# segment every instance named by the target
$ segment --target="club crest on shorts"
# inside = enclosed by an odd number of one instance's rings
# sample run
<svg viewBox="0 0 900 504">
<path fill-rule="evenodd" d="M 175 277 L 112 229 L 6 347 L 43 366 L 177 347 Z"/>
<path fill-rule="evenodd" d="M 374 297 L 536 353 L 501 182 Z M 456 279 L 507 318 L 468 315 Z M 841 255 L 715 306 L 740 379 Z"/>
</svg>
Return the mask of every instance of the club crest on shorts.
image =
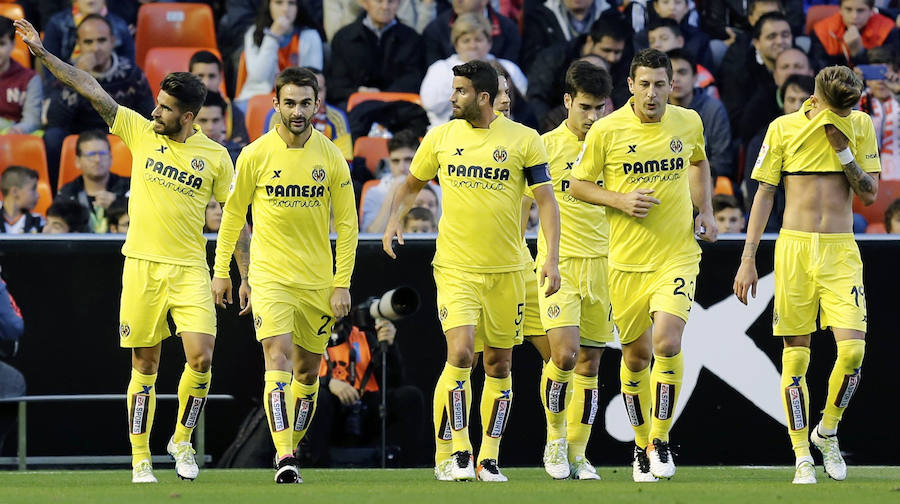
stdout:
<svg viewBox="0 0 900 504">
<path fill-rule="evenodd" d="M 777 326 L 779 322 L 779 315 L 777 310 L 773 310 L 773 326 Z"/>
<path fill-rule="evenodd" d="M 677 137 L 675 137 L 671 140 L 670 145 L 670 149 L 673 153 L 677 154 L 681 153 L 681 152 L 683 148 L 683 144 L 681 140 Z"/>
<path fill-rule="evenodd" d="M 548 318 L 553 319 L 557 318 L 560 314 L 560 308 L 557 304 L 553 304 L 549 306 L 547 310 L 547 314 Z"/>
<path fill-rule="evenodd" d="M 441 306 L 439 309 L 439 317 L 440 321 L 443 321 L 447 318 L 448 314 L 448 310 L 446 306 Z"/>
<path fill-rule="evenodd" d="M 321 183 L 325 181 L 326 175 L 324 168 L 320 165 L 315 165 L 312 170 L 311 174 L 314 181 L 318 183 Z"/>
<path fill-rule="evenodd" d="M 508 158 L 508 154 L 504 146 L 499 146 L 495 148 L 493 154 L 493 158 L 497 163 L 501 163 L 505 162 Z"/>
<path fill-rule="evenodd" d="M 257 330 L 258 329 L 261 327 L 262 323 L 262 319 L 260 315 L 256 315 L 254 318 L 254 326 Z"/>
<path fill-rule="evenodd" d="M 131 335 L 131 330 L 130 325 L 126 322 L 121 322 L 119 326 L 119 333 L 121 338 L 127 338 Z"/>
<path fill-rule="evenodd" d="M 193 158 L 191 162 L 191 167 L 195 170 L 199 172 L 203 171 L 205 167 L 205 161 L 199 158 Z"/>
</svg>

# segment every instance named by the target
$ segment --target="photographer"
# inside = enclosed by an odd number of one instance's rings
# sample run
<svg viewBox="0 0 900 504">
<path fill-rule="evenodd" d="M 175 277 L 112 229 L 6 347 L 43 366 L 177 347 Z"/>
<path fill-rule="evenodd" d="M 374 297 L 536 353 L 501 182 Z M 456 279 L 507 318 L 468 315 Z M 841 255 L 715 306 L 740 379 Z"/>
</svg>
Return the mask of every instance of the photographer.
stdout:
<svg viewBox="0 0 900 504">
<path fill-rule="evenodd" d="M 386 352 L 387 399 L 386 403 L 387 445 L 399 446 L 400 450 L 397 460 L 400 466 L 415 465 L 414 457 L 423 440 L 424 402 L 422 393 L 418 388 L 404 384 L 403 370 L 400 353 L 395 340 L 396 328 L 388 319 L 375 319 L 374 327 L 362 329 L 352 324 L 349 316 L 336 325 L 321 365 L 319 375 L 321 384 L 316 413 L 306 439 L 309 444 L 308 450 L 300 450 L 310 455 L 312 463 L 319 466 L 331 466 L 329 446 L 348 447 L 377 446 L 380 440 L 380 422 L 379 409 L 381 400 L 382 352 Z"/>
<path fill-rule="evenodd" d="M 14 300 L 8 292 L 4 281 L 0 278 L 0 359 L 4 360 L 13 356 L 16 352 L 18 341 L 24 331 L 24 325 L 21 313 Z M 13 367 L 0 360 L 0 398 L 21 396 L 25 394 L 25 381 L 23 375 Z M 0 452 L 7 434 L 15 422 L 15 403 L 0 405 Z"/>
</svg>

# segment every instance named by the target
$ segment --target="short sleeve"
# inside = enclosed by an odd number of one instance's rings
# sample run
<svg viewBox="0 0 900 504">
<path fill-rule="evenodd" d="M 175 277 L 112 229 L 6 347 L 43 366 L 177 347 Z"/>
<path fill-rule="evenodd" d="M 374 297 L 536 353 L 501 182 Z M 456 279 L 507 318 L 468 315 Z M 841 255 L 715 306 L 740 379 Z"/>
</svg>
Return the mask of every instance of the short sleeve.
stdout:
<svg viewBox="0 0 900 504">
<path fill-rule="evenodd" d="M 574 164 L 571 175 L 575 179 L 593 182 L 602 179 L 602 174 L 605 161 L 605 147 L 599 134 L 600 128 L 591 128 L 586 137 L 581 151 Z"/>
<path fill-rule="evenodd" d="M 129 149 L 133 150 L 135 146 L 134 143 L 139 133 L 147 127 L 148 120 L 135 111 L 125 106 L 118 105 L 114 122 L 110 128 L 110 132 L 120 137 Z"/>
<path fill-rule="evenodd" d="M 690 163 L 696 163 L 705 160 L 706 156 L 704 135 L 703 124 L 700 118 L 696 113 L 692 111 L 695 124 L 695 127 L 692 136 L 689 140 L 692 145 L 692 153 L 690 159 Z"/>
<path fill-rule="evenodd" d="M 213 189 L 213 197 L 219 202 L 225 202 L 230 191 L 231 185 L 234 175 L 234 166 L 230 157 L 227 151 L 223 151 L 219 163 L 220 175 L 215 181 Z"/>
<path fill-rule="evenodd" d="M 531 130 L 531 134 L 526 141 L 524 164 L 523 168 L 526 172 L 527 186 L 532 187 L 547 184 L 552 184 L 552 180 L 548 166 L 548 156 L 544 144 L 536 131 Z M 529 191 L 532 195 L 529 197 L 533 197 L 533 191 Z"/>
<path fill-rule="evenodd" d="M 866 117 L 865 125 L 861 134 L 857 139 L 853 153 L 858 164 L 863 171 L 873 173 L 882 171 L 879 155 L 879 152 L 874 125 L 870 118 Z"/>
<path fill-rule="evenodd" d="M 753 169 L 751 176 L 752 179 L 775 186 L 779 185 L 781 179 L 781 175 L 783 162 L 783 153 L 784 149 L 779 126 L 777 122 L 774 122 L 769 125 Z"/>
<path fill-rule="evenodd" d="M 440 167 L 435 150 L 438 132 L 444 129 L 437 130 L 433 129 L 426 134 L 416 152 L 410 167 L 410 173 L 419 180 L 426 181 L 434 179 L 437 174 Z"/>
</svg>

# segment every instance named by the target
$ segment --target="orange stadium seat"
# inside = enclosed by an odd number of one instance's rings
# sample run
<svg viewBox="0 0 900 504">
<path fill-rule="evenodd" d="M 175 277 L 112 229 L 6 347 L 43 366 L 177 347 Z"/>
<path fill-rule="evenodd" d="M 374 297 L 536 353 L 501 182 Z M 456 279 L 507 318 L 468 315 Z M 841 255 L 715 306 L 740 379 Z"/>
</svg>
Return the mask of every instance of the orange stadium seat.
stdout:
<svg viewBox="0 0 900 504">
<path fill-rule="evenodd" d="M 153 47 L 146 54 L 143 69 L 150 85 L 154 98 L 158 95 L 162 79 L 171 72 L 188 71 L 188 65 L 191 57 L 198 51 L 205 50 L 212 52 L 221 60 L 221 56 L 217 48 L 211 47 Z M 226 96 L 223 78 L 219 91 L 222 96 Z"/>
<path fill-rule="evenodd" d="M 260 95 L 254 96 L 249 100 L 245 117 L 245 124 L 251 143 L 261 136 L 266 132 L 265 124 L 268 113 L 273 107 L 273 103 L 274 93 Z"/>
<path fill-rule="evenodd" d="M 359 225 L 362 226 L 362 221 L 363 215 L 361 210 L 363 207 L 367 192 L 370 188 L 375 186 L 380 183 L 380 179 L 373 179 L 365 182 L 361 190 L 359 209 L 360 207 L 359 218 Z M 364 230 L 360 229 L 360 232 L 364 232 Z"/>
<path fill-rule="evenodd" d="M 386 138 L 364 136 L 357 139 L 354 145 L 353 153 L 354 157 L 361 157 L 365 159 L 366 166 L 370 172 L 374 175 L 376 171 L 379 161 L 389 156 Z"/>
<path fill-rule="evenodd" d="M 805 35 L 810 35 L 813 30 L 813 26 L 818 22 L 838 12 L 840 7 L 837 5 L 813 5 L 808 9 L 806 16 L 806 22 L 804 32 Z"/>
<path fill-rule="evenodd" d="M 240 58 L 237 72 L 235 90 L 234 96 L 236 99 L 239 95 L 246 81 L 247 77 L 247 73 L 245 55 L 242 50 Z"/>
<path fill-rule="evenodd" d="M 0 135 L 0 174 L 11 165 L 21 165 L 37 171 L 39 176 L 38 187 L 39 199 L 33 211 L 39 213 L 44 214 L 52 202 L 45 148 L 43 140 L 37 136 L 14 134 L 10 135 Z"/>
<path fill-rule="evenodd" d="M 68 135 L 62 144 L 59 168 L 58 187 L 59 188 L 77 178 L 81 173 L 75 164 L 76 152 L 76 146 L 78 135 Z M 110 134 L 107 137 L 110 144 L 112 159 L 111 172 L 124 177 L 131 177 L 132 161 L 131 153 L 120 137 Z"/>
<path fill-rule="evenodd" d="M 11 58 L 27 68 L 32 68 L 31 56 L 29 51 L 20 37 L 14 35 L 14 48 L 11 54 Z M 19 4 L 8 3 L 0 3 L 0 15 L 14 20 L 24 18 L 24 10 Z"/>
<path fill-rule="evenodd" d="M 731 181 L 728 177 L 724 176 L 717 176 L 715 182 L 715 188 L 714 193 L 717 194 L 734 195 L 733 186 Z"/>
<path fill-rule="evenodd" d="M 884 223 L 879 222 L 875 223 L 868 224 L 866 230 L 866 234 L 886 234 L 886 228 Z"/>
<path fill-rule="evenodd" d="M 137 29 L 135 40 L 137 65 L 143 68 L 146 55 L 152 47 L 217 47 L 212 9 L 208 5 L 196 3 L 151 3 L 142 5 L 138 12 Z"/>
<path fill-rule="evenodd" d="M 349 96 L 347 106 L 348 113 L 354 107 L 365 101 L 371 100 L 386 101 L 407 101 L 422 106 L 422 102 L 420 96 L 415 93 L 389 92 L 355 92 Z"/>
<path fill-rule="evenodd" d="M 853 211 L 861 215 L 866 219 L 868 223 L 880 223 L 884 221 L 884 214 L 886 209 L 895 199 L 900 198 L 900 180 L 880 180 L 876 201 L 871 206 L 864 206 L 860 200 L 854 196 L 853 203 Z"/>
</svg>

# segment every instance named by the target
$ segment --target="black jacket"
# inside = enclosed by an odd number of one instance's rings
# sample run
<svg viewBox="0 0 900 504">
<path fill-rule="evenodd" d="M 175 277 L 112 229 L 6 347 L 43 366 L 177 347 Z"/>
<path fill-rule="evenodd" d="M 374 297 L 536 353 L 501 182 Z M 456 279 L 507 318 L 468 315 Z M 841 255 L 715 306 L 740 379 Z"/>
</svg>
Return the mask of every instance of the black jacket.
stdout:
<svg viewBox="0 0 900 504">
<path fill-rule="evenodd" d="M 380 39 L 368 28 L 363 24 L 364 15 L 338 31 L 331 42 L 332 54 L 330 68 L 328 74 L 328 93 L 329 101 L 336 104 L 342 104 L 361 86 L 372 87 L 387 91 L 418 93 L 424 74 L 424 49 L 421 36 L 411 28 L 399 22 L 387 30 Z"/>
<path fill-rule="evenodd" d="M 425 41 L 425 63 L 426 67 L 438 60 L 445 59 L 456 52 L 451 41 L 451 26 L 456 17 L 455 13 L 452 9 L 448 9 L 436 17 L 423 31 L 423 37 Z M 505 59 L 518 63 L 521 44 L 521 39 L 518 26 L 515 22 L 495 11 L 492 7 L 488 6 L 491 24 L 493 29 L 491 53 L 498 58 Z"/>
<path fill-rule="evenodd" d="M 85 191 L 84 177 L 81 175 L 58 190 L 57 199 L 75 201 L 90 212 L 94 213 L 93 200 Z M 116 195 L 116 199 L 110 206 L 118 204 L 123 204 L 130 190 L 130 178 L 120 176 L 111 172 L 106 186 L 106 190 Z"/>
</svg>

